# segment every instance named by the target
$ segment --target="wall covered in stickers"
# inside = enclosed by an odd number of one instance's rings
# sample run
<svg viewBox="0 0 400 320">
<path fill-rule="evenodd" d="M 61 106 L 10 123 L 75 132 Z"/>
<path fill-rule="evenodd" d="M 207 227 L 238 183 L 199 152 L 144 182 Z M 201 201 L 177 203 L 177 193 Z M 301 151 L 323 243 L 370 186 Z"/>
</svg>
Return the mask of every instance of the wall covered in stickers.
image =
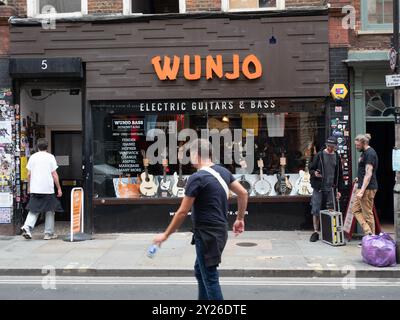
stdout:
<svg viewBox="0 0 400 320">
<path fill-rule="evenodd" d="M 12 93 L 10 88 L 0 88 L 0 225 L 7 225 L 11 226 L 13 222 L 13 216 L 15 199 L 18 194 L 16 186 L 17 172 L 16 167 L 19 163 L 19 158 L 16 157 L 18 151 L 15 146 L 17 145 L 20 136 L 16 134 L 19 125 L 16 126 L 16 111 L 12 101 Z"/>
</svg>

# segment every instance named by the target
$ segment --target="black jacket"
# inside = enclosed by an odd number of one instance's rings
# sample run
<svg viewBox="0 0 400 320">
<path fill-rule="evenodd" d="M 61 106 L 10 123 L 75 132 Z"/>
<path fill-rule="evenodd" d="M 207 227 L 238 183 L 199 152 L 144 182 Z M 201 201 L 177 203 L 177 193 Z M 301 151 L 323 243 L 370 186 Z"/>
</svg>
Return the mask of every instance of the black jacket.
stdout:
<svg viewBox="0 0 400 320">
<path fill-rule="evenodd" d="M 321 191 L 323 180 L 324 175 L 325 177 L 325 170 L 324 166 L 323 157 L 324 152 L 322 150 L 315 155 L 313 160 L 309 167 L 311 178 L 311 185 L 316 191 Z M 335 151 L 337 157 L 336 161 L 335 176 L 334 185 L 333 187 L 338 189 L 340 192 L 344 190 L 343 174 L 341 158 L 339 154 Z M 322 176 L 322 179 L 315 176 L 315 170 L 319 170 Z"/>
</svg>

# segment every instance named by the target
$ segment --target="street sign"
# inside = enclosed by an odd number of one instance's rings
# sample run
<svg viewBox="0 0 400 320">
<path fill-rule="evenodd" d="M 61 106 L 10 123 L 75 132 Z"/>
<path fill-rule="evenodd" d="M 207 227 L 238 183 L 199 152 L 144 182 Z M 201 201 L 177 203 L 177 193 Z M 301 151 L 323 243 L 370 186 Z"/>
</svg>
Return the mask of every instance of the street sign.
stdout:
<svg viewBox="0 0 400 320">
<path fill-rule="evenodd" d="M 334 84 L 331 90 L 331 94 L 334 100 L 344 100 L 348 93 L 348 91 L 345 85 L 343 84 Z"/>
<path fill-rule="evenodd" d="M 397 64 L 397 53 L 395 49 L 393 48 L 391 48 L 389 52 L 389 57 L 390 67 L 393 72 L 395 71 Z"/>
<path fill-rule="evenodd" d="M 386 75 L 386 86 L 389 87 L 396 87 L 400 86 L 400 74 L 394 74 L 392 75 Z"/>
</svg>

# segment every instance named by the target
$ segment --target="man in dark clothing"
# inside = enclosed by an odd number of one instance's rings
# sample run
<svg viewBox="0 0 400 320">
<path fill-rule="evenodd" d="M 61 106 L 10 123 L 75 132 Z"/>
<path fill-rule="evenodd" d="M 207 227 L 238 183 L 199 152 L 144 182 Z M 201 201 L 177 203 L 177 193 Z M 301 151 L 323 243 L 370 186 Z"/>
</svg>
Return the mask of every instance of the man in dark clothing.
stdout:
<svg viewBox="0 0 400 320">
<path fill-rule="evenodd" d="M 339 189 L 336 195 L 337 200 L 339 200 L 341 196 L 341 192 L 344 188 L 341 158 L 337 152 L 337 141 L 335 137 L 331 137 L 326 140 L 326 148 L 318 153 L 314 158 L 310 166 L 311 184 L 313 188 L 313 193 L 311 201 L 313 220 L 314 232 L 311 236 L 310 241 L 315 242 L 319 239 L 320 211 L 322 208 L 333 209 L 334 205 L 333 203 L 335 195 L 334 196 L 335 189 Z"/>
<path fill-rule="evenodd" d="M 233 226 L 233 232 L 237 235 L 244 231 L 244 218 L 248 197 L 247 191 L 234 178 L 230 172 L 221 166 L 213 164 L 211 160 L 211 144 L 206 140 L 200 139 L 193 142 L 191 149 L 191 162 L 199 170 L 189 178 L 183 200 L 172 221 L 164 233 L 157 235 L 153 242 L 159 245 L 180 227 L 190 210 L 192 210 L 191 216 L 193 224 L 194 234 L 192 244 L 195 244 L 196 252 L 195 275 L 198 282 L 199 294 L 199 300 L 223 300 L 217 268 L 221 260 L 221 256 L 227 240 L 228 221 L 227 220 L 229 189 L 237 195 L 238 203 L 238 209 L 237 218 Z"/>
</svg>

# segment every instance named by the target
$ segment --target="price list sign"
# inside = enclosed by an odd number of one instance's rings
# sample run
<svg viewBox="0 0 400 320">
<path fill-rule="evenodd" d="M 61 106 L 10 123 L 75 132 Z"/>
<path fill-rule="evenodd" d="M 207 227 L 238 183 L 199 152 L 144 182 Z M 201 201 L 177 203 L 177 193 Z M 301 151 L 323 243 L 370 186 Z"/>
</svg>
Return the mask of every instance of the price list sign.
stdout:
<svg viewBox="0 0 400 320">
<path fill-rule="evenodd" d="M 142 172 L 140 144 L 145 140 L 145 132 L 144 128 L 145 122 L 144 117 L 134 117 L 136 118 L 112 119 L 113 138 L 119 141 L 118 159 L 119 159 L 117 166 L 118 170 L 123 173 L 130 173 L 134 174 Z"/>
</svg>

